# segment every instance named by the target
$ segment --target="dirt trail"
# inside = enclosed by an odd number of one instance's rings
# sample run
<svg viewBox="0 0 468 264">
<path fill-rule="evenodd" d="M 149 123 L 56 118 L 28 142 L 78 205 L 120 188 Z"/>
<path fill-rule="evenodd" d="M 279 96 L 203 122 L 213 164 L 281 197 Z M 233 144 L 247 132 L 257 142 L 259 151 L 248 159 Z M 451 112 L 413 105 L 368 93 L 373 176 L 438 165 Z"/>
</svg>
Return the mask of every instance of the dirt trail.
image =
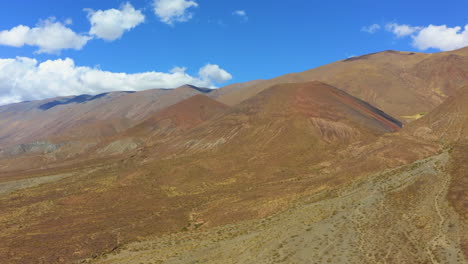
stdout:
<svg viewBox="0 0 468 264">
<path fill-rule="evenodd" d="M 433 252 L 441 251 L 445 256 L 445 258 L 451 260 L 447 263 L 455 263 L 456 259 L 452 258 L 457 255 L 450 246 L 450 240 L 448 240 L 446 234 L 448 230 L 446 223 L 450 219 L 447 219 L 446 213 L 444 209 L 448 206 L 445 198 L 450 184 L 450 178 L 445 178 L 441 184 L 440 190 L 436 195 L 434 199 L 434 207 L 436 212 L 439 219 L 437 234 L 428 244 L 428 252 L 430 256 L 432 264 L 433 262 L 438 264 L 443 262 L 438 261 L 437 255 Z"/>
<path fill-rule="evenodd" d="M 122 263 L 165 263 L 172 264 L 195 263 L 326 263 L 467 263 L 460 249 L 459 238 L 461 227 L 457 216 L 445 199 L 450 177 L 445 171 L 449 158 L 448 152 L 440 154 L 404 167 L 386 171 L 361 180 L 334 192 L 323 192 L 307 198 L 283 212 L 268 218 L 215 228 L 202 231 L 182 232 L 127 245 L 97 259 L 87 261 L 93 263 L 113 264 Z"/>
</svg>

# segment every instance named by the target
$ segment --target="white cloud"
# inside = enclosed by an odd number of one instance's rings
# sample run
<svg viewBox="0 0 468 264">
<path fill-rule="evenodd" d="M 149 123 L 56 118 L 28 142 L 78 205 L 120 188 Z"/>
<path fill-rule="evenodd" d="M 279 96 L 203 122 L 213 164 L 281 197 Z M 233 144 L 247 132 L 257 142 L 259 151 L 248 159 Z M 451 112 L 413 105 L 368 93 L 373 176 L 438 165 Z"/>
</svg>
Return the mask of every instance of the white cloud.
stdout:
<svg viewBox="0 0 468 264">
<path fill-rule="evenodd" d="M 451 27 L 444 25 L 437 26 L 432 24 L 425 27 L 405 25 L 401 25 L 394 23 L 390 23 L 386 25 L 386 30 L 391 32 L 400 38 L 402 37 L 411 36 L 412 40 L 412 45 L 419 50 L 425 50 L 432 48 L 444 51 L 454 50 L 468 46 L 468 24 L 463 28 L 459 26 Z"/>
<path fill-rule="evenodd" d="M 212 87 L 216 84 L 229 80 L 233 77 L 217 65 L 208 64 L 200 69 L 199 76 L 192 76 L 186 73 L 186 68 L 176 67 L 167 73 L 161 72 L 147 72 L 132 74 L 111 72 L 89 67 L 77 66 L 71 58 L 51 60 L 40 63 L 35 59 L 22 57 L 12 59 L 0 59 L 0 105 L 27 100 L 34 100 L 60 96 L 84 94 L 95 94 L 118 90 L 129 90 L 136 91 L 154 88 L 174 88 L 186 84 L 190 84 L 202 87 Z"/>
<path fill-rule="evenodd" d="M 178 73 L 182 72 L 182 73 L 186 71 L 188 69 L 185 67 L 179 67 L 177 66 L 173 68 L 170 70 L 170 73 Z"/>
<path fill-rule="evenodd" d="M 230 74 L 226 71 L 222 69 L 217 65 L 211 64 L 207 64 L 199 70 L 199 75 L 203 80 L 208 81 L 214 83 L 222 83 L 232 79 L 232 75 Z"/>
<path fill-rule="evenodd" d="M 248 17 L 246 11 L 244 10 L 237 10 L 233 12 L 233 15 L 241 17 L 245 22 L 248 21 Z"/>
<path fill-rule="evenodd" d="M 64 49 L 72 49 L 79 50 L 92 38 L 88 36 L 76 33 L 64 25 L 72 21 L 67 20 L 65 24 L 58 22 L 53 17 L 46 20 L 39 22 L 36 26 L 32 28 L 22 25 L 17 26 L 9 30 L 0 31 L 0 45 L 3 45 L 17 47 L 21 47 L 26 45 L 39 47 L 38 53 L 57 53 Z"/>
<path fill-rule="evenodd" d="M 380 31 L 381 26 L 377 24 L 373 24 L 369 26 L 365 26 L 361 28 L 361 31 L 366 32 L 372 34 L 378 31 L 379 29 Z"/>
<path fill-rule="evenodd" d="M 404 37 L 412 34 L 416 32 L 421 29 L 420 27 L 408 26 L 410 25 L 402 24 L 402 25 L 395 23 L 388 23 L 386 26 L 386 30 L 391 32 L 395 34 L 398 37 Z"/>
<path fill-rule="evenodd" d="M 8 94 L 1 97 L 0 98 L 0 106 L 14 103 L 22 101 L 20 96 L 13 94 Z"/>
<path fill-rule="evenodd" d="M 413 46 L 421 50 L 426 50 L 430 48 L 438 49 L 443 51 L 447 51 L 462 48 L 468 45 L 468 25 L 465 25 L 464 30 L 459 26 L 451 28 L 444 25 L 438 26 L 430 25 L 420 30 L 417 34 L 413 36 Z"/>
<path fill-rule="evenodd" d="M 119 38 L 123 35 L 125 31 L 129 31 L 138 25 L 144 22 L 145 17 L 140 10 L 136 10 L 130 3 L 126 3 L 119 9 L 121 10 L 116 9 L 100 10 L 95 11 L 91 9 L 85 9 L 88 13 L 88 18 L 91 24 L 91 28 L 89 33 L 98 37 L 105 40 L 111 41 L 115 40 Z"/>
<path fill-rule="evenodd" d="M 154 9 L 154 13 L 159 17 L 161 21 L 167 24 L 172 25 L 176 22 L 184 22 L 189 20 L 192 18 L 193 14 L 188 11 L 191 7 L 198 7 L 198 2 L 191 0 L 154 0 L 153 5 Z"/>
</svg>

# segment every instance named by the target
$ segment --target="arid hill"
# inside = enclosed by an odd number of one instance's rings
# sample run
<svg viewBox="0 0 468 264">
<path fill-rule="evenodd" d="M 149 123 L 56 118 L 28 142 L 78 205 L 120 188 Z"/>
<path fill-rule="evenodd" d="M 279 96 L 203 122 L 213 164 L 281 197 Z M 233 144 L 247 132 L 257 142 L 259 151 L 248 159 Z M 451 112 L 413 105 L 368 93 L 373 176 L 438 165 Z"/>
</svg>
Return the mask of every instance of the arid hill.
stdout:
<svg viewBox="0 0 468 264">
<path fill-rule="evenodd" d="M 157 111 L 195 95 L 205 93 L 212 90 L 187 85 L 174 89 L 156 89 L 139 92 L 114 92 L 97 95 L 85 95 L 55 98 L 45 100 L 19 103 L 0 107 L 0 144 L 3 148 L 12 145 L 32 143 L 36 141 L 50 141 L 54 143 L 69 141 L 88 139 L 94 140 L 115 134 L 131 127 L 142 121 L 150 115 Z"/>
<path fill-rule="evenodd" d="M 201 123 L 210 119 L 226 110 L 227 106 L 204 95 L 195 95 L 185 100 L 159 111 L 141 123 L 131 128 L 123 133 L 127 136 L 131 136 L 150 137 L 159 134 L 169 134 L 175 130 L 186 130 L 192 128 Z"/>
<path fill-rule="evenodd" d="M 251 176 L 269 180 L 249 185 L 255 190 L 245 190 L 231 205 L 227 199 L 219 206 L 235 209 L 236 213 L 226 213 L 220 208 L 210 208 L 194 214 L 194 223 L 182 232 L 155 236 L 132 243 L 100 257 L 87 260 L 91 263 L 111 264 L 129 264 L 135 261 L 178 264 L 197 263 L 381 263 L 465 263 L 468 256 L 467 214 L 466 177 L 468 150 L 465 135 L 466 120 L 465 94 L 461 92 L 447 100 L 433 111 L 404 129 L 400 133 L 386 134 L 362 144 L 355 144 L 349 148 L 342 147 L 336 153 L 342 157 L 328 158 L 328 164 L 319 162 L 315 172 L 304 170 L 296 174 L 292 168 L 306 168 L 306 164 L 291 163 L 281 171 L 281 178 L 275 179 L 265 163 L 264 172 L 257 172 Z M 250 116 L 275 117 L 281 118 L 281 113 L 288 112 L 290 120 L 295 114 L 309 113 L 296 103 L 289 111 L 284 111 L 291 95 L 299 95 L 305 102 L 309 97 L 299 87 L 306 88 L 305 83 L 273 87 L 242 103 L 233 113 L 247 113 L 243 120 L 250 124 Z M 205 228 L 225 217 L 232 220 L 240 212 L 267 204 L 263 211 L 280 206 L 287 203 L 279 213 L 264 217 L 260 216 L 243 218 L 235 224 L 223 225 L 213 228 Z M 431 128 L 434 134 L 440 136 L 441 141 L 419 136 L 412 137 L 410 132 L 422 128 Z M 274 188 L 275 184 L 281 185 L 287 193 L 302 194 L 302 198 L 285 200 L 283 189 Z M 321 102 L 332 103 L 321 88 L 317 90 Z M 307 194 L 296 188 L 295 182 L 309 187 Z M 321 112 L 309 101 L 304 108 L 314 109 L 314 113 Z M 288 148 L 284 146 L 283 159 L 291 158 Z M 271 152 L 265 151 L 258 159 L 267 160 Z M 279 164 L 285 160 L 269 160 L 268 165 Z M 299 160 L 304 153 L 297 151 L 293 157 Z M 257 195 L 261 195 L 262 202 L 247 203 L 257 199 Z M 320 181 L 325 174 L 334 177 Z M 290 87 L 282 94 L 280 87 Z M 225 148 L 230 143 L 224 143 L 218 150 Z M 282 142 L 286 137 L 279 136 L 278 141 Z M 284 100 L 274 101 L 275 95 Z M 289 178 L 290 174 L 297 175 L 294 179 Z M 370 166 L 381 163 L 379 168 Z M 313 161 L 312 155 L 306 160 Z M 304 136 L 302 143 L 308 142 Z M 210 126 L 219 121 L 213 120 Z M 309 145 L 311 151 L 317 150 Z M 254 124 L 260 124 L 256 118 Z M 178 181 L 174 186 L 182 185 Z M 252 192 L 256 195 L 246 196 Z"/>
<path fill-rule="evenodd" d="M 430 54 L 409 52 L 387 51 L 354 57 L 302 72 L 289 74 L 273 79 L 251 83 L 234 89 L 226 87 L 230 91 L 216 98 L 227 105 L 234 105 L 253 96 L 263 90 L 275 84 L 304 82 L 316 80 L 324 82 L 339 88 L 358 98 L 378 107 L 396 118 L 406 121 L 412 121 L 422 113 L 427 113 L 444 101 L 449 96 L 454 95 L 459 87 L 468 84 L 468 47 L 459 50 Z"/>
<path fill-rule="evenodd" d="M 101 156 L 120 154 L 124 152 L 131 151 L 139 147 L 145 146 L 149 147 L 159 141 L 166 141 L 175 134 L 179 134 L 200 124 L 226 111 L 227 106 L 204 95 L 196 95 L 185 100 L 170 106 L 157 112 L 142 122 L 133 127 L 111 137 L 105 139 L 89 152 L 95 151 Z M 85 153 L 86 157 L 90 153 Z"/>
<path fill-rule="evenodd" d="M 10 264 L 73 263 L 131 264 L 136 263 L 397 263 L 465 263 L 468 256 L 467 216 L 465 188 L 468 159 L 466 133 L 466 87 L 466 49 L 446 53 L 426 54 L 389 51 L 352 58 L 306 72 L 245 84 L 236 84 L 208 94 L 206 89 L 188 86 L 173 90 L 154 90 L 136 93 L 112 93 L 96 98 L 84 96 L 18 104 L 1 107 L 3 139 L 0 167 L 0 258 Z M 418 119 L 404 126 L 386 110 L 399 115 L 415 115 L 406 120 Z M 23 128 L 32 126 L 34 117 L 48 125 L 49 132 L 42 127 L 24 132 Z M 62 123 L 60 113 L 76 119 Z M 11 145 L 7 137 L 18 135 Z M 387 108 L 381 110 L 374 103 Z M 327 79 L 330 83 L 314 80 Z"/>
<path fill-rule="evenodd" d="M 244 147 L 258 145 L 262 147 L 277 144 L 281 147 L 287 148 L 279 138 L 284 137 L 289 137 L 289 144 L 297 140 L 300 145 L 302 135 L 311 138 L 306 142 L 314 142 L 318 145 L 350 142 L 389 132 L 398 131 L 401 126 L 400 122 L 376 108 L 334 87 L 320 82 L 315 81 L 307 83 L 276 85 L 262 92 L 250 99 L 230 109 L 223 115 L 175 139 L 180 145 L 184 141 L 188 142 L 183 147 L 197 151 L 206 148 L 215 148 L 219 145 L 228 144 Z M 246 140 L 252 140 L 249 144 Z M 259 149 L 251 148 L 255 151 Z"/>
<path fill-rule="evenodd" d="M 437 147 L 404 139 L 396 143 L 389 140 L 379 140 L 380 135 L 399 130 L 399 122 L 379 110 L 331 86 L 318 82 L 277 85 L 238 105 L 181 133 L 143 148 L 138 153 L 123 153 L 121 157 L 98 163 L 84 163 L 73 168 L 56 170 L 56 178 L 51 178 L 43 171 L 35 176 L 36 181 L 50 182 L 42 185 L 35 182 L 21 183 L 30 188 L 7 185 L 4 189 L 15 192 L 0 197 L 0 224 L 4 231 L 0 236 L 0 255 L 6 255 L 14 263 L 34 263 L 38 258 L 47 263 L 68 262 L 112 251 L 131 241 L 151 235 L 209 228 L 245 220 L 263 218 L 288 208 L 291 202 L 306 196 L 347 184 L 358 178 L 384 168 L 390 164 L 404 164 L 434 152 Z M 185 113 L 174 121 L 186 116 L 186 110 L 197 108 L 201 103 L 212 105 L 214 112 L 225 107 L 198 95 L 173 107 Z M 400 148 L 399 144 L 414 147 L 404 155 L 392 155 L 386 146 Z M 167 109 L 155 115 L 156 125 L 159 118 L 174 112 Z M 358 162 L 366 159 L 370 164 Z"/>
<path fill-rule="evenodd" d="M 139 92 L 114 92 L 92 96 L 86 95 L 56 98 L 45 100 L 20 103 L 0 107 L 0 171 L 10 171 L 15 170 L 47 167 L 52 163 L 62 163 L 68 160 L 80 159 L 96 148 L 100 142 L 104 141 L 140 123 L 153 114 L 160 110 L 198 94 L 207 94 L 212 91 L 210 89 L 187 85 L 174 89 L 156 89 Z M 127 140 L 123 147 L 117 143 L 119 151 L 124 151 L 136 147 L 135 142 Z"/>
</svg>

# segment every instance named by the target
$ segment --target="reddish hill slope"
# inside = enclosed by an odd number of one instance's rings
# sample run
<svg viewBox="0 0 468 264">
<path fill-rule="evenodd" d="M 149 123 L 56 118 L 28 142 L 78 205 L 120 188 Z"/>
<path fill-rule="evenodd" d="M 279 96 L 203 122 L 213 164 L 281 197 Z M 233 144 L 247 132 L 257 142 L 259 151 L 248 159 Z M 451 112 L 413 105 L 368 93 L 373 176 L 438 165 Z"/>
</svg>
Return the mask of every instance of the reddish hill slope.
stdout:
<svg viewBox="0 0 468 264">
<path fill-rule="evenodd" d="M 339 88 L 358 98 L 370 103 L 397 118 L 412 121 L 414 116 L 421 113 L 430 111 L 441 103 L 449 96 L 454 95 L 457 89 L 468 83 L 468 46 L 460 50 L 430 54 L 409 52 L 387 51 L 354 57 L 303 72 L 284 75 L 274 79 L 257 82 L 234 89 L 226 87 L 229 91 L 219 96 L 218 100 L 229 105 L 235 105 L 276 84 L 283 83 L 296 83 L 316 80 L 324 82 Z"/>
<path fill-rule="evenodd" d="M 204 95 L 195 95 L 195 96 L 170 106 L 154 114 L 141 123 L 114 136 L 106 139 L 93 149 L 101 156 L 120 154 L 124 153 L 144 145 L 148 147 L 160 141 L 167 141 L 169 136 L 173 136 L 173 134 L 179 134 L 200 124 L 222 113 L 229 107 Z M 86 152 L 85 157 L 91 154 Z"/>
<path fill-rule="evenodd" d="M 185 100 L 168 107 L 156 113 L 141 123 L 125 131 L 124 135 L 129 136 L 135 136 L 148 137 L 157 134 L 167 134 L 174 130 L 185 130 L 192 128 L 201 123 L 212 118 L 226 110 L 229 107 L 204 95 L 196 95 Z"/>
<path fill-rule="evenodd" d="M 272 142 L 274 138 L 287 135 L 282 133 L 301 133 L 310 138 L 314 137 L 321 142 L 342 142 L 354 139 L 361 139 L 364 135 L 368 136 L 397 131 L 401 126 L 400 122 L 374 107 L 332 86 L 315 81 L 310 83 L 282 84 L 272 87 L 239 105 L 232 108 L 224 115 L 207 123 L 191 133 L 183 136 L 190 142 L 198 142 L 198 140 L 189 137 L 204 137 L 199 140 L 207 143 L 194 143 L 194 147 L 200 144 L 205 146 L 228 143 L 234 138 L 243 141 L 250 139 L 259 142 Z M 288 140 L 296 141 L 290 134 Z M 236 145 L 246 145 L 237 141 Z M 261 143 L 257 144 L 263 147 Z"/>
</svg>

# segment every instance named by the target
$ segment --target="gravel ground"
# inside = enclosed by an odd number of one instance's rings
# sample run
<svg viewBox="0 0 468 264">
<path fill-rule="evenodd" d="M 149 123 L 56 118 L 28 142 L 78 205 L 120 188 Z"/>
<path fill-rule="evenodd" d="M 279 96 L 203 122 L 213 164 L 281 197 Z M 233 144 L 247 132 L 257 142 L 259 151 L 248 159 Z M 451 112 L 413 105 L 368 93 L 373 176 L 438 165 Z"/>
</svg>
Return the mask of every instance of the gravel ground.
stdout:
<svg viewBox="0 0 468 264">
<path fill-rule="evenodd" d="M 110 253 L 87 262 L 104 264 L 157 263 L 184 264 L 189 263 L 257 263 L 431 263 L 467 263 L 460 248 L 460 233 L 464 232 L 458 216 L 449 205 L 445 198 L 450 180 L 450 176 L 445 169 L 449 159 L 448 153 L 443 153 L 401 168 L 389 170 L 352 184 L 334 192 L 321 193 L 305 199 L 288 210 L 268 218 L 199 231 L 182 232 L 127 245 L 117 249 Z"/>
</svg>

